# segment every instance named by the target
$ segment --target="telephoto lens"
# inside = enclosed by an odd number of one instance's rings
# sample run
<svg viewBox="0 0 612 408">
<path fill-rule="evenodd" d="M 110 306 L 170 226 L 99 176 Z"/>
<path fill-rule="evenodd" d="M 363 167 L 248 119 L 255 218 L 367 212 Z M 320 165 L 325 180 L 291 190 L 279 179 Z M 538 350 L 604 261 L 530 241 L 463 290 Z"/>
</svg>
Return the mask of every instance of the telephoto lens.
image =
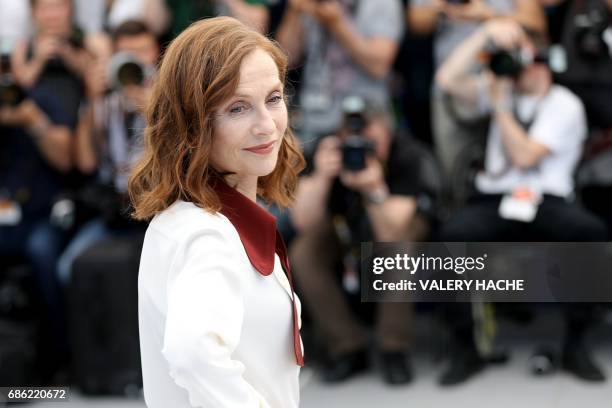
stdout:
<svg viewBox="0 0 612 408">
<path fill-rule="evenodd" d="M 142 64 L 129 52 L 121 52 L 116 54 L 112 57 L 108 67 L 108 79 L 112 89 L 116 90 L 124 87 L 130 85 L 142 86 L 146 78 L 151 74 L 152 70 L 146 67 Z"/>
</svg>

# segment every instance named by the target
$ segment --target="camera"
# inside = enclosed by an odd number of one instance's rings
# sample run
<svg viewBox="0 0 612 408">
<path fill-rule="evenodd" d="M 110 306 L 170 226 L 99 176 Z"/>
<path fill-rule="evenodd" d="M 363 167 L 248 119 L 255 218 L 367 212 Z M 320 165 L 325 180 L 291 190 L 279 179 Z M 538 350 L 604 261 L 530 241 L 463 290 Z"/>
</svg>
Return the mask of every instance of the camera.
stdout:
<svg viewBox="0 0 612 408">
<path fill-rule="evenodd" d="M 516 78 L 528 66 L 534 63 L 542 63 L 548 65 L 549 61 L 549 54 L 548 50 L 544 49 L 539 50 L 534 54 L 524 49 L 515 49 L 513 50 L 497 50 L 488 56 L 488 66 L 495 76 Z"/>
<path fill-rule="evenodd" d="M 14 80 L 11 74 L 10 55 L 0 55 L 0 106 L 5 106 L 14 107 L 20 104 L 25 98 L 25 92 Z"/>
<path fill-rule="evenodd" d="M 343 168 L 352 171 L 358 171 L 366 168 L 366 155 L 374 151 L 374 144 L 363 136 L 363 131 L 368 123 L 366 112 L 366 103 L 361 97 L 355 96 L 348 96 L 343 101 L 342 106 L 344 117 L 342 130 L 347 136 L 341 147 Z"/>
<path fill-rule="evenodd" d="M 129 85 L 143 86 L 146 78 L 152 75 L 152 69 L 142 64 L 136 59 L 132 53 L 126 52 L 119 52 L 112 57 L 108 67 L 108 83 L 110 84 L 111 88 L 117 90 Z"/>
<path fill-rule="evenodd" d="M 596 9 L 584 14 L 577 14 L 574 18 L 575 34 L 574 38 L 576 49 L 581 56 L 588 60 L 600 60 L 612 58 L 612 19 L 608 10 Z"/>
</svg>

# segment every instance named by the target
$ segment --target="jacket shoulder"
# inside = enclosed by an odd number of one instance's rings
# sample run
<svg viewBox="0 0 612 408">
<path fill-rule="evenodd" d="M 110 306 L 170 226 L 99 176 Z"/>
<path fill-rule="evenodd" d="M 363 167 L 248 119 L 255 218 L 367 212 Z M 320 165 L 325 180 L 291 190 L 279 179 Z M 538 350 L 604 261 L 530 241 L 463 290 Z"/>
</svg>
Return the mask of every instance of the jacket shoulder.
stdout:
<svg viewBox="0 0 612 408">
<path fill-rule="evenodd" d="M 225 237 L 230 237 L 234 228 L 230 221 L 220 213 L 213 213 L 201 208 L 190 202 L 181 201 L 177 201 L 165 210 L 155 216 L 151 222 L 149 228 L 153 229 L 159 233 L 174 241 L 181 241 L 185 238 L 203 231 L 216 231 Z"/>
</svg>

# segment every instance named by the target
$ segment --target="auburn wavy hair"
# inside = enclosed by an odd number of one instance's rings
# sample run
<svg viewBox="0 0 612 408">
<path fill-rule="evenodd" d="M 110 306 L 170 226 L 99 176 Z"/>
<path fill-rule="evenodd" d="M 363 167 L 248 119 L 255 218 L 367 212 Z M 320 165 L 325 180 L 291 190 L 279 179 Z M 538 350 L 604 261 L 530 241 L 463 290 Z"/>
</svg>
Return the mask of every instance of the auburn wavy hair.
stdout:
<svg viewBox="0 0 612 408">
<path fill-rule="evenodd" d="M 210 157 L 212 142 L 214 137 L 213 122 L 216 110 L 233 95 L 239 83 L 241 63 L 246 56 L 258 48 L 266 51 L 276 63 L 283 86 L 286 82 L 287 58 L 284 52 L 271 40 L 247 27 L 235 19 L 228 17 L 216 17 L 194 23 L 173 40 L 164 54 L 146 111 L 147 126 L 144 135 L 144 153 L 130 175 L 128 189 L 133 209 L 132 217 L 141 220 L 148 220 L 165 209 L 178 199 L 191 202 L 211 212 L 219 212 L 221 205 L 218 197 L 210 185 L 211 178 L 220 176 L 211 166 Z M 258 178 L 258 195 L 269 203 L 287 207 L 294 201 L 299 172 L 304 168 L 304 159 L 294 135 L 288 125 L 280 147 L 277 165 L 271 174 Z"/>
</svg>

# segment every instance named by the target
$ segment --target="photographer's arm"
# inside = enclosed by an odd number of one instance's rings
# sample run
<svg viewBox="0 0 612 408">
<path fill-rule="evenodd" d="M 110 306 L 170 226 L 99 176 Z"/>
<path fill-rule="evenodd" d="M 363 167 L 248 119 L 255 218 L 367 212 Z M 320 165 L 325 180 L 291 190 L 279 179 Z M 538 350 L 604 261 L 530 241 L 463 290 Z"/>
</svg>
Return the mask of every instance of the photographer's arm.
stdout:
<svg viewBox="0 0 612 408">
<path fill-rule="evenodd" d="M 487 30 L 483 27 L 482 29 L 478 30 L 456 48 L 438 70 L 435 76 L 435 82 L 440 89 L 461 100 L 469 103 L 475 106 L 477 104 L 479 92 L 479 76 L 470 73 L 470 70 L 477 60 L 478 55 L 484 48 L 488 40 Z"/>
<path fill-rule="evenodd" d="M 101 116 L 100 113 L 104 105 L 104 93 L 106 89 L 106 66 L 102 58 L 90 67 L 85 76 L 85 84 L 87 103 L 83 106 L 79 116 L 80 118 L 77 126 L 76 135 L 74 157 L 76 165 L 80 172 L 87 174 L 93 173 L 98 167 L 98 150 L 96 146 L 96 140 L 95 136 L 104 130 L 100 120 L 95 120 Z"/>
<path fill-rule="evenodd" d="M 343 171 L 340 177 L 343 184 L 349 188 L 360 192 L 364 202 L 372 227 L 375 239 L 382 242 L 401 241 L 409 238 L 410 225 L 416 212 L 416 200 L 410 196 L 390 194 L 388 185 L 386 183 L 382 166 L 378 160 L 369 156 L 366 160 L 366 168 L 357 172 Z"/>
<path fill-rule="evenodd" d="M 328 136 L 321 140 L 315 152 L 314 159 L 314 170 L 310 175 L 304 176 L 300 179 L 295 204 L 290 213 L 294 225 L 297 231 L 304 231 L 325 221 L 326 213 L 326 203 L 334 181 L 340 171 L 342 164 L 342 157 L 340 149 L 340 140 L 335 136 Z"/>
<path fill-rule="evenodd" d="M 522 169 L 527 169 L 536 165 L 541 159 L 550 154 L 550 150 L 542 144 L 531 139 L 514 117 L 513 113 L 507 109 L 502 107 L 496 107 L 494 111 L 494 119 L 500 128 L 504 147 L 513 165 Z"/>
<path fill-rule="evenodd" d="M 94 107 L 90 103 L 82 112 L 80 121 L 79 121 L 76 132 L 75 151 L 75 163 L 78 170 L 84 174 L 91 174 L 96 170 L 98 163 L 96 152 L 94 145 Z"/>
<path fill-rule="evenodd" d="M 528 29 L 541 33 L 545 33 L 547 29 L 547 24 L 543 8 L 538 1 L 532 0 L 514 0 L 515 10 L 510 16 L 511 17 L 522 26 Z"/>
<path fill-rule="evenodd" d="M 302 11 L 300 7 L 301 0 L 294 0 L 288 2 L 287 6 L 280 24 L 277 30 L 276 39 L 284 50 L 287 52 L 289 59 L 289 67 L 295 67 L 301 59 L 303 49 L 304 33 L 304 29 L 302 19 Z"/>
<path fill-rule="evenodd" d="M 428 4 L 409 4 L 406 10 L 406 15 L 409 28 L 413 33 L 420 35 L 430 35 L 435 31 L 438 20 L 443 12 L 444 8 L 444 0 L 433 0 Z"/>
<path fill-rule="evenodd" d="M 71 137 L 69 127 L 55 125 L 51 122 L 45 113 L 32 102 L 32 112 L 30 122 L 26 129 L 30 135 L 34 137 L 37 144 L 42 155 L 52 167 L 62 172 L 67 172 L 72 168 L 71 151 Z"/>
<path fill-rule="evenodd" d="M 379 204 L 367 201 L 366 208 L 372 227 L 376 241 L 383 242 L 390 242 L 407 240 L 409 236 L 410 226 L 416 213 L 416 201 L 414 197 L 395 195 L 389 195 L 385 201 Z"/>
<path fill-rule="evenodd" d="M 27 44 L 24 42 L 18 42 L 16 45 L 11 56 L 11 66 L 12 74 L 17 82 L 24 88 L 31 88 L 37 81 L 45 66 L 47 59 L 45 56 L 35 56 L 29 61 L 27 61 Z"/>
<path fill-rule="evenodd" d="M 307 230 L 314 226 L 324 222 L 326 215 L 326 204 L 333 180 L 317 174 L 311 174 L 313 175 L 305 176 L 300 179 L 294 206 L 290 211 L 291 219 L 295 229 L 299 232 Z"/>
<path fill-rule="evenodd" d="M 71 168 L 72 163 L 70 154 L 71 144 L 70 130 L 67 126 L 54 125 L 44 112 L 31 100 L 25 100 L 21 104 L 14 108 L 10 108 L 6 107 L 0 108 L 0 124 L 10 126 L 23 128 L 34 140 L 44 159 L 53 167 L 59 171 L 66 172 Z"/>
</svg>

